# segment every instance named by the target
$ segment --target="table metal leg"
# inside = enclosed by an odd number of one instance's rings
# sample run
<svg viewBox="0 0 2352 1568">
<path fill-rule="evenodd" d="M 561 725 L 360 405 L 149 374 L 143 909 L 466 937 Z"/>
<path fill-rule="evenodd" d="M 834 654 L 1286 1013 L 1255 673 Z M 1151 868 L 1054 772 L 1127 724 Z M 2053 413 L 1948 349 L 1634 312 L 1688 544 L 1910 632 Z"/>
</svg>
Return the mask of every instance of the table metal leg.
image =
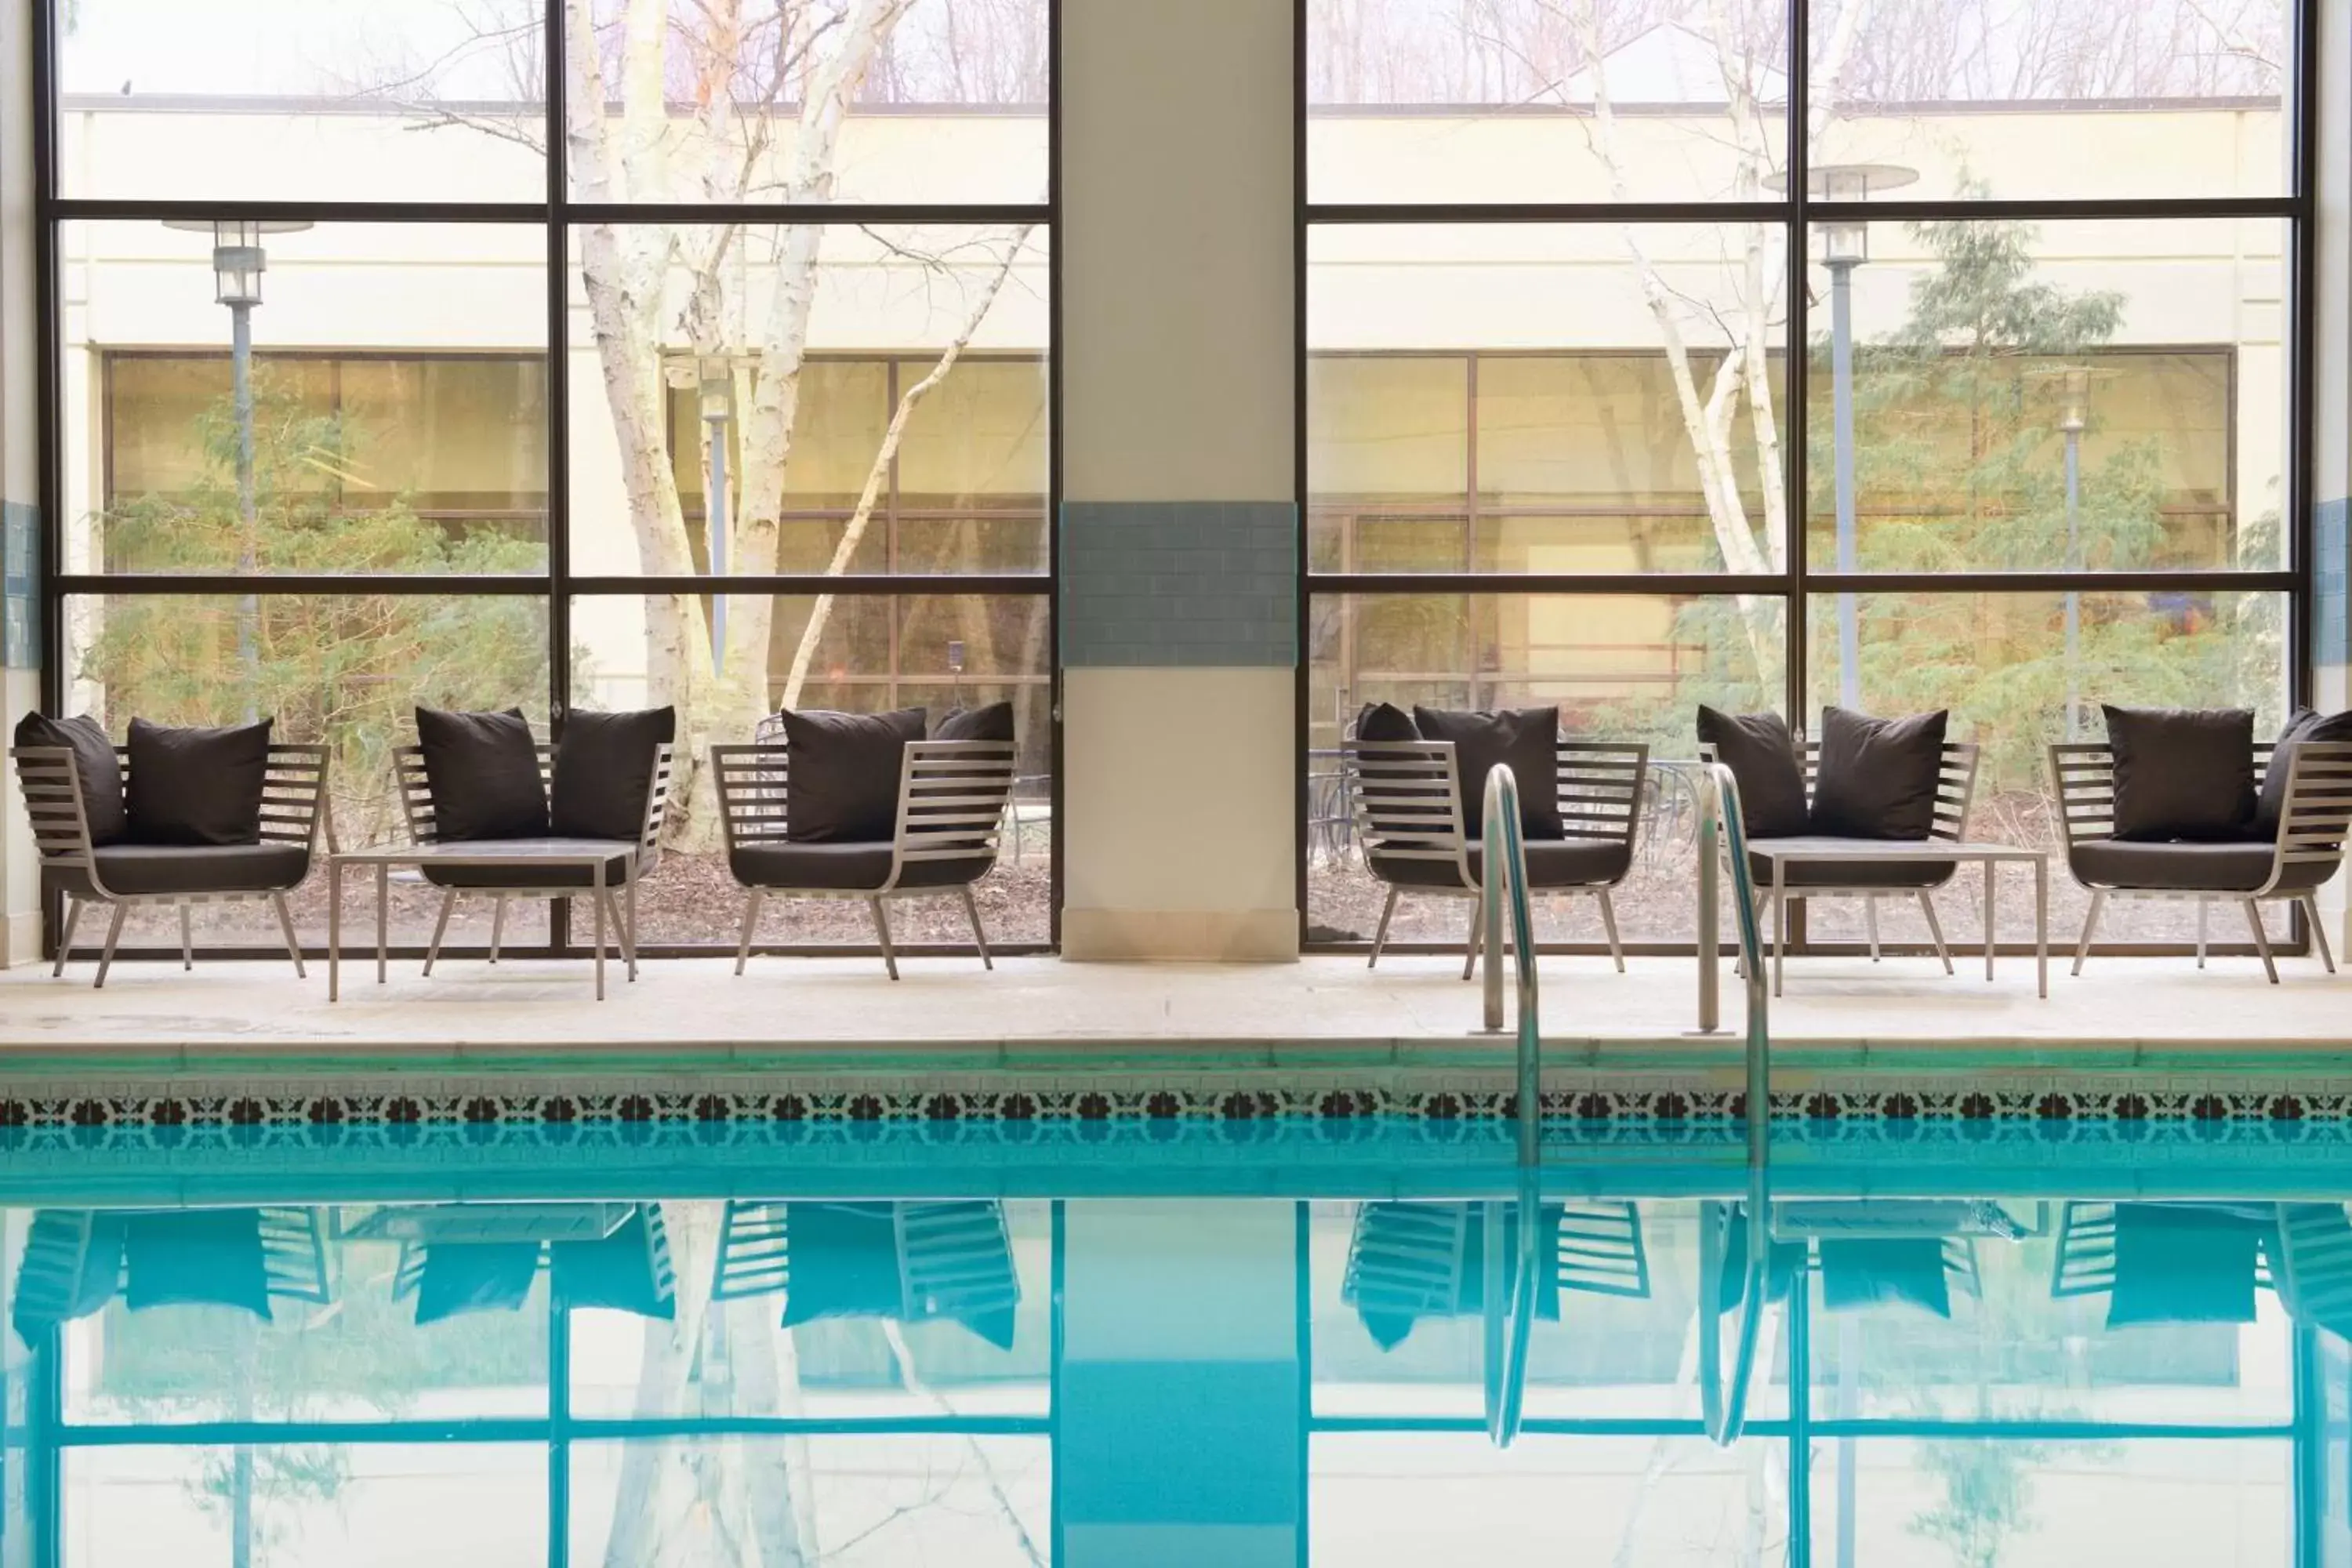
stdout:
<svg viewBox="0 0 2352 1568">
<path fill-rule="evenodd" d="M 628 868 L 624 892 L 625 914 L 623 938 L 626 945 L 628 981 L 635 982 L 637 977 L 636 866 L 634 858 Z"/>
<path fill-rule="evenodd" d="M 2032 861 L 2035 877 L 2036 901 L 2035 915 L 2038 996 L 2045 1000 L 2048 995 L 2048 897 L 2049 869 L 2047 857 L 2038 857 Z"/>
<path fill-rule="evenodd" d="M 376 952 L 377 982 L 380 985 L 387 983 L 388 955 L 388 865 L 379 864 L 376 869 Z"/>
<path fill-rule="evenodd" d="M 339 999 L 339 966 L 341 917 L 341 889 L 342 878 L 342 865 L 331 858 L 329 863 L 328 957 L 329 999 L 331 1004 Z"/>
<path fill-rule="evenodd" d="M 1988 861 L 1984 863 L 1984 957 L 1988 982 L 1993 981 L 1997 936 L 1996 910 L 1997 868 L 1994 863 Z"/>
<path fill-rule="evenodd" d="M 592 902 L 594 908 L 594 936 L 595 943 L 594 970 L 596 1000 L 603 1001 L 605 995 L 605 951 L 606 909 L 604 864 L 600 859 L 592 868 Z"/>
<path fill-rule="evenodd" d="M 1719 1026 L 1719 917 L 1717 905 L 1719 871 L 1717 821 L 1712 812 L 1702 812 L 1697 829 L 1697 1020 L 1699 1033 L 1714 1033 Z"/>
<path fill-rule="evenodd" d="M 1787 905 L 1783 862 L 1779 857 L 1774 857 L 1772 890 L 1773 912 L 1773 959 L 1772 994 L 1777 999 L 1782 994 L 1786 930 Z"/>
</svg>

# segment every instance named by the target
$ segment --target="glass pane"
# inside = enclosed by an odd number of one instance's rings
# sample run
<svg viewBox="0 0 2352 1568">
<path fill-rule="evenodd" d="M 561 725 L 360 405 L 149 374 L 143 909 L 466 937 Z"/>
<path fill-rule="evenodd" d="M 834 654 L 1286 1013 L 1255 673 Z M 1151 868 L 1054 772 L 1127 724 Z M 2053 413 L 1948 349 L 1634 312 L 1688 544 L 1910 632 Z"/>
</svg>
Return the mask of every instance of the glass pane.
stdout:
<svg viewBox="0 0 2352 1568">
<path fill-rule="evenodd" d="M 1047 242 L 1044 228 L 584 226 L 572 234 L 573 285 L 590 305 L 572 318 L 583 411 L 572 427 L 572 567 L 590 574 L 1043 571 L 1048 489 Z M 667 279 L 666 293 L 638 284 L 647 268 Z M 771 351 L 780 311 L 793 324 Z"/>
<path fill-rule="evenodd" d="M 1822 1201 L 1782 1207 L 1783 1230 L 1819 1233 L 1811 1295 L 1812 1407 L 1817 1417 L 2045 1422 L 2057 1428 L 2099 1423 L 2284 1424 L 2293 1420 L 2292 1321 L 2267 1287 L 2258 1290 L 2263 1247 L 2276 1246 L 2279 1205 L 2009 1201 L 1989 1216 L 1986 1204 Z"/>
<path fill-rule="evenodd" d="M 43 1211 L 35 1237 L 85 1220 L 122 1261 L 121 1292 L 98 1313 L 66 1323 L 62 1342 L 66 1417 L 75 1422 L 160 1426 L 181 1422 L 530 1416 L 546 1409 L 547 1322 L 543 1278 L 514 1300 L 438 1311 L 430 1279 L 420 1292 L 404 1266 L 447 1267 L 448 1259 L 386 1237 L 365 1210 L 281 1206 L 140 1212 Z"/>
<path fill-rule="evenodd" d="M 2280 520 L 2287 451 L 2286 227 L 2274 221 L 2056 222 L 1976 221 L 1822 227 L 1815 241 L 1813 342 L 1809 370 L 1809 560 L 1815 568 L 1871 571 L 2280 569 L 2286 560 Z M 1838 437 L 1841 405 L 1850 407 L 1851 443 Z M 1850 369 L 1840 369 L 1840 337 L 1850 342 Z"/>
<path fill-rule="evenodd" d="M 1483 1433 L 1318 1433 L 1309 1446 L 1308 1562 L 1319 1568 L 1351 1568 L 1369 1563 L 1477 1563 L 1483 1568 L 1550 1568 L 1560 1563 L 1633 1563 L 1667 1568 L 1779 1568 L 1789 1562 L 1784 1442 L 1749 1439 L 1734 1450 L 1717 1449 L 1699 1436 L 1521 1435 L 1507 1450 L 1497 1450 Z"/>
<path fill-rule="evenodd" d="M 850 1568 L 892 1568 L 904 1563 L 949 1563 L 990 1568 L 1043 1563 L 1052 1539 L 1051 1447 L 1046 1438 L 944 1435 L 845 1436 L 724 1436 L 575 1443 L 571 1449 L 571 1561 L 577 1563 L 821 1563 Z"/>
<path fill-rule="evenodd" d="M 266 270 L 215 274 L 214 236 L 152 222 L 67 223 L 60 240 L 79 279 L 62 309 L 65 394 L 61 436 L 67 522 L 63 569 L 71 573 L 520 574 L 544 571 L 548 459 L 543 237 L 526 226 L 336 225 L 261 236 Z M 236 397 L 236 321 L 249 326 L 248 407 Z"/>
<path fill-rule="evenodd" d="M 548 710 L 547 600 L 538 595 L 264 595 L 251 599 L 126 593 L 69 598 L 64 602 L 68 710 L 97 715 L 121 741 L 134 716 L 171 725 L 221 725 L 268 715 L 275 741 L 329 746 L 328 796 L 339 841 L 347 847 L 406 839 L 392 783 L 392 748 L 414 742 L 414 708 L 520 709 L 541 724 Z M 268 904 L 247 901 L 193 906 L 197 943 L 282 948 L 282 937 Z M 390 882 L 393 942 L 420 944 L 429 934 L 441 900 L 411 872 L 394 872 Z M 177 911 L 152 906 L 128 910 L 123 945 L 178 948 Z M 304 942 L 323 945 L 328 920 L 323 865 L 288 900 Z M 518 900 L 508 909 L 506 941 L 519 948 L 546 941 L 545 905 Z M 374 933 L 373 891 L 356 875 L 344 881 L 346 939 Z M 452 939 L 471 947 L 488 942 L 491 901 L 461 898 L 451 923 Z M 98 938 L 86 922 L 81 941 Z"/>
<path fill-rule="evenodd" d="M 2161 590 L 2074 595 L 2074 657 L 2068 658 L 2069 595 L 2059 594 L 1869 594 L 1851 596 L 1851 617 L 1839 595 L 1819 595 L 1809 602 L 1811 708 L 1835 703 L 1885 715 L 1948 708 L 1951 737 L 1981 746 L 1971 832 L 1998 841 L 2053 848 L 2060 842 L 2049 796 L 2047 744 L 2068 738 L 2069 709 L 2078 713 L 2072 733 L 2092 741 L 2105 736 L 2098 705 L 2252 708 L 2258 737 L 2273 736 L 2285 717 L 2284 596 L 2268 594 Z M 2151 900 L 2110 900 L 2098 928 L 2105 942 L 2193 941 L 2197 915 L 2191 904 Z M 1977 870 L 1965 868 L 1937 910 L 1956 943 L 1981 938 L 1981 885 Z M 2032 940 L 2031 869 L 2004 869 L 1997 903 L 2002 940 Z M 1808 911 L 1813 935 L 1823 940 L 1861 940 L 1864 910 L 1858 900 L 1828 900 Z M 2050 877 L 2053 936 L 2079 931 L 2088 898 L 2065 872 L 2062 858 Z M 1926 941 L 1925 921 L 1898 900 L 1882 900 L 1889 941 Z M 1856 681 L 1844 679 L 1839 648 L 1848 617 L 1859 647 Z M 2239 927 L 2216 924 L 2217 939 L 2239 942 Z"/>
<path fill-rule="evenodd" d="M 1484 1420 L 1486 1398 L 1485 1335 L 1489 1213 L 1500 1213 L 1507 1271 L 1515 1266 L 1519 1208 L 1509 1203 L 1381 1201 L 1314 1205 L 1309 1238 L 1315 1415 L 1358 1420 L 1433 1417 Z M 1643 1420 L 1695 1423 L 1702 1415 L 1698 1390 L 1683 1364 L 1700 1297 L 1700 1205 L 1686 1202 L 1584 1199 L 1540 1206 L 1555 1289 L 1539 1289 L 1529 1349 L 1524 1413 L 1530 1421 Z M 1750 1416 L 1778 1420 L 1788 1411 L 1786 1364 L 1772 1352 L 1751 1386 Z M 1774 1346 L 1786 1337 L 1776 1300 L 1759 1342 Z M 1739 1315 L 1735 1299 L 1719 1320 L 1729 1342 Z"/>
<path fill-rule="evenodd" d="M 566 49 L 574 61 L 593 61 L 598 90 L 583 93 L 575 74 L 570 172 L 574 200 L 682 203 L 799 202 L 1044 204 L 1048 187 L 1047 0 L 927 0 L 877 9 L 830 0 L 803 6 L 672 7 L 658 61 L 638 69 L 624 55 L 632 6 L 624 0 L 593 0 L 593 29 L 583 25 L 590 7 L 566 6 Z M 850 112 L 833 114 L 826 100 L 804 102 L 812 80 L 838 79 Z M 605 105 L 583 134 L 575 105 L 592 100 Z"/>
<path fill-rule="evenodd" d="M 1426 0 L 1370 5 L 1316 0 L 1306 7 L 1309 198 L 1318 203 L 1671 201 L 1753 199 L 1785 152 L 1787 27 L 1783 6 L 1773 0 L 1734 0 L 1685 18 L 1661 7 L 1563 6 L 1534 0 L 1468 7 Z"/>
<path fill-rule="evenodd" d="M 1319 226 L 1309 235 L 1308 476 L 1312 564 L 1318 572 L 1774 573 L 1784 567 L 1780 273 L 1783 230 L 1775 226 Z"/>
<path fill-rule="evenodd" d="M 1370 939 L 1387 892 L 1362 867 L 1341 789 L 1337 748 L 1368 701 L 1475 710 L 1558 705 L 1569 738 L 1649 742 L 1655 759 L 1695 757 L 1694 708 L 1699 701 L 1738 710 L 1784 701 L 1783 605 L 1778 598 L 1402 594 L 1315 595 L 1310 602 L 1308 909 L 1318 940 Z M 1656 777 L 1633 870 L 1612 898 L 1625 940 L 1690 942 L 1695 921 L 1693 805 L 1675 777 Z M 1467 912 L 1461 900 L 1412 897 L 1400 901 L 1391 927 L 1391 941 L 1461 943 Z M 1600 942 L 1603 931 L 1594 899 L 1545 894 L 1536 900 L 1537 932 L 1543 941 Z"/>
<path fill-rule="evenodd" d="M 2084 1563 L 2194 1563 L 2218 1568 L 2284 1568 L 2294 1560 L 2294 1447 L 2284 1441 L 2117 1440 L 2093 1430 L 2046 1437 L 1816 1442 L 1812 1461 L 1814 1561 L 1831 1562 L 1843 1531 L 1855 1542 L 1851 1561 L 1887 1568 L 1946 1568 L 1954 1563 L 1999 1563 L 2001 1568 L 2070 1568 Z M 1850 1496 L 1839 1478 L 1851 1474 Z"/>
<path fill-rule="evenodd" d="M 542 1446 L 512 1444 L 321 1444 L 252 1447 L 139 1447 L 68 1449 L 63 1457 L 63 1561 L 86 1568 L 215 1568 L 250 1563 L 275 1568 L 396 1568 L 433 1560 L 493 1568 L 542 1568 L 547 1560 L 547 1453 Z"/>
<path fill-rule="evenodd" d="M 570 1315 L 572 1413 L 601 1418 L 709 1416 L 892 1420 L 961 1415 L 1044 1415 L 1049 1412 L 1050 1205 L 1043 1202 L 849 1203 L 740 1199 L 725 1202 L 667 1202 L 658 1205 L 677 1274 L 719 1279 L 720 1299 L 698 1305 L 688 1295 L 674 1320 L 650 1319 L 617 1310 L 575 1308 Z M 772 1246 L 780 1236 L 791 1250 L 788 1270 Z"/>
<path fill-rule="evenodd" d="M 656 871 L 639 887 L 638 911 L 646 942 L 735 943 L 740 937 L 740 894 L 728 870 L 714 803 L 696 780 L 711 743 L 751 742 L 762 720 L 783 708 L 878 711 L 920 706 L 933 725 L 953 709 L 1012 701 L 1018 745 L 1016 784 L 995 868 L 974 889 L 992 943 L 1045 942 L 1048 933 L 1052 821 L 1049 595 L 842 595 L 825 599 L 749 595 L 592 596 L 573 602 L 573 698 L 580 706 L 625 710 L 675 703 L 679 709 L 681 776 L 675 786 L 686 820 Z M 767 943 L 871 944 L 871 916 L 859 901 L 767 900 L 759 935 Z M 891 910 L 893 940 L 908 943 L 970 942 L 969 922 L 959 900 L 950 897 L 904 900 Z M 711 655 L 714 612 L 722 654 L 716 680 Z M 757 681 L 734 675 L 747 668 L 765 670 Z"/>
<path fill-rule="evenodd" d="M 537 23 L 544 8 L 523 0 L 228 0 L 204 5 L 177 0 L 58 0 L 59 177 L 67 196 L 198 199 L 425 201 L 538 201 L 545 197 L 543 49 Z"/>
<path fill-rule="evenodd" d="M 2283 195 L 2288 188 L 2286 83 L 2293 72 L 2290 0 L 2241 0 L 2217 6 L 2192 0 L 2071 0 L 1995 5 L 1879 6 L 1864 0 L 1808 0 L 1814 126 L 1811 160 L 1817 177 L 1833 164 L 1913 175 L 1903 198 L 2221 197 Z"/>
</svg>

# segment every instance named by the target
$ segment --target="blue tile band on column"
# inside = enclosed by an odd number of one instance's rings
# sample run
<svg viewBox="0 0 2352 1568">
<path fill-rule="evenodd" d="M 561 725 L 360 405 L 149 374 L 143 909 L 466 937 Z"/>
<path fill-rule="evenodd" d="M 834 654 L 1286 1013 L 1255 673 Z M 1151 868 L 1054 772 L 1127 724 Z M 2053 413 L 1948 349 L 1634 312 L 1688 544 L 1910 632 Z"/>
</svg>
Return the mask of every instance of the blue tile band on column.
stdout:
<svg viewBox="0 0 2352 1568">
<path fill-rule="evenodd" d="M 40 534 L 38 508 L 26 502 L 0 502 L 0 668 L 28 669 L 38 668 L 41 647 Z"/>
<path fill-rule="evenodd" d="M 1061 647 L 1066 667 L 1286 668 L 1297 662 L 1297 510 L 1291 502 L 1210 501 L 1142 502 L 1072 501 L 1062 507 Z"/>
<path fill-rule="evenodd" d="M 2347 562 L 2347 550 L 2352 548 L 2352 531 L 2347 531 L 2347 516 L 2352 514 L 2352 503 L 2342 498 L 2319 503 L 2315 509 L 2313 574 L 2314 597 L 2314 664 L 2323 667 L 2345 665 L 2352 652 L 2352 626 L 2347 623 L 2347 572 L 2352 570 L 2352 562 Z"/>
</svg>

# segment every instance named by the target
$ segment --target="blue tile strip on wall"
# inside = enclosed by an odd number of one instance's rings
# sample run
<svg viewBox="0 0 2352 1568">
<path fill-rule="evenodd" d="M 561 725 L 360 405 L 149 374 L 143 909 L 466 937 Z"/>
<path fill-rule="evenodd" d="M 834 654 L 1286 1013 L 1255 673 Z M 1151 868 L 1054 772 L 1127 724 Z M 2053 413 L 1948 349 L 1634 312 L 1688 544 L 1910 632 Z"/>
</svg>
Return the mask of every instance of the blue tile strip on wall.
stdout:
<svg viewBox="0 0 2352 1568">
<path fill-rule="evenodd" d="M 0 502 L 0 667 L 28 669 L 37 668 L 41 645 L 40 615 L 39 527 L 37 508 L 28 503 Z"/>
<path fill-rule="evenodd" d="M 1297 661 L 1297 511 L 1290 502 L 1066 502 L 1063 509 L 1061 648 L 1066 667 L 1287 668 Z"/>
<path fill-rule="evenodd" d="M 2314 553 L 2314 662 L 2322 667 L 2345 665 L 2352 652 L 2352 636 L 2347 622 L 2347 570 L 2352 570 L 2352 562 L 2347 562 L 2347 549 L 2352 549 L 2352 536 L 2348 536 L 2347 517 L 2352 514 L 2352 504 L 2343 498 L 2322 502 L 2315 509 Z"/>
</svg>

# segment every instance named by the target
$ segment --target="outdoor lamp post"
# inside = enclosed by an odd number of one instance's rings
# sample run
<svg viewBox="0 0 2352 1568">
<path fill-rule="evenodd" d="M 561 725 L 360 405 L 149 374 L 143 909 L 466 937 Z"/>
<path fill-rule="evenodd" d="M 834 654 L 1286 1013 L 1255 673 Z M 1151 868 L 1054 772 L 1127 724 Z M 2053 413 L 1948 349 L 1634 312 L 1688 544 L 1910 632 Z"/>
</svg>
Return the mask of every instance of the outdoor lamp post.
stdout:
<svg viewBox="0 0 2352 1568">
<path fill-rule="evenodd" d="M 2080 527 L 2080 447 L 2086 419 L 2091 374 L 2087 366 L 2071 365 L 2063 370 L 2063 404 L 2059 426 L 2064 440 L 2064 503 L 2066 531 L 2064 566 L 2071 574 L 2083 569 Z M 2080 724 L 2078 683 L 2080 642 L 2079 595 L 2070 586 L 2064 596 L 2065 731 L 2068 742 L 2078 740 Z"/>
<path fill-rule="evenodd" d="M 266 258 L 261 237 L 266 234 L 299 232 L 313 226 L 309 221 L 294 220 L 167 220 L 166 227 L 212 234 L 216 301 L 230 308 L 232 330 L 233 413 L 237 440 L 236 470 L 240 532 L 238 568 L 240 574 L 251 578 L 257 565 L 255 479 L 255 417 L 251 382 L 251 312 L 261 302 Z M 257 595 L 248 591 L 239 603 L 238 655 L 246 679 L 247 722 L 257 718 Z"/>
<path fill-rule="evenodd" d="M 1832 429 L 1835 507 L 1835 572 L 1851 574 L 1857 570 L 1855 499 L 1851 280 L 1853 270 L 1868 260 L 1868 221 L 1857 216 L 1839 216 L 1821 223 L 1822 260 L 1831 279 Z M 1916 170 L 1891 164 L 1823 164 L 1810 171 L 1806 195 L 1813 201 L 1861 204 L 1875 192 L 1905 186 L 1918 179 Z M 1842 590 L 1837 598 L 1841 705 L 1859 707 L 1858 624 L 1855 595 Z M 1776 176 L 1766 183 L 1774 189 L 1786 190 L 1786 177 Z"/>
<path fill-rule="evenodd" d="M 667 382 L 673 390 L 695 395 L 705 449 L 705 531 L 708 573 L 715 578 L 727 574 L 730 507 L 730 447 L 735 416 L 735 373 L 743 357 L 716 352 L 677 353 L 666 356 Z M 723 674 L 728 595 L 715 590 L 710 597 L 709 635 L 714 673 Z"/>
</svg>

